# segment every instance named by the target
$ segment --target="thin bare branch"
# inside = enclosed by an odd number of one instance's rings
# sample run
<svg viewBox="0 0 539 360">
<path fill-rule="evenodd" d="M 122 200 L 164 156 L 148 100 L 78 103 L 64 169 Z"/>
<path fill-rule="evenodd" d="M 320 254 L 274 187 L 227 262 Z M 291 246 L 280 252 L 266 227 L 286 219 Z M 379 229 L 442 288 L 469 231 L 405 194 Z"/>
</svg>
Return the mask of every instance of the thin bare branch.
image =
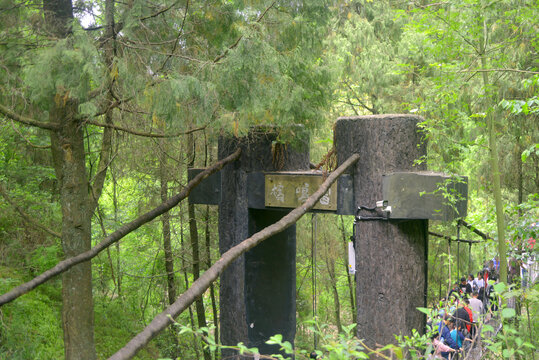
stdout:
<svg viewBox="0 0 539 360">
<path fill-rule="evenodd" d="M 28 145 L 34 148 L 41 149 L 47 149 L 51 147 L 50 145 L 36 145 L 34 144 L 19 131 L 16 126 L 15 127 L 12 120 L 11 125 L 12 123 L 12 129 L 28 143 Z"/>
<path fill-rule="evenodd" d="M 377 112 L 373 105 L 373 107 L 371 107 L 367 106 L 360 98 L 359 96 L 348 81 L 344 80 L 343 81 L 344 83 L 352 93 L 354 97 L 361 107 L 362 107 L 369 111 L 373 114 L 377 114 Z"/>
<path fill-rule="evenodd" d="M 180 58 L 189 61 L 191 61 L 199 63 L 206 63 L 206 61 L 179 54 L 169 53 L 158 51 L 154 48 L 148 48 L 140 46 L 131 45 L 123 41 L 119 41 L 122 45 L 128 48 L 139 50 L 148 51 L 153 53 L 167 56 Z"/>
<path fill-rule="evenodd" d="M 175 54 L 179 41 L 180 38 L 183 33 L 183 31 L 185 23 L 189 8 L 189 0 L 187 0 L 184 13 L 184 17 L 183 17 L 181 26 L 175 41 L 174 44 L 171 54 Z M 162 71 L 165 67 L 167 63 L 170 59 L 173 56 L 169 55 L 165 60 L 158 71 L 158 73 Z"/>
<path fill-rule="evenodd" d="M 40 128 L 48 130 L 57 130 L 59 127 L 59 125 L 55 123 L 48 123 L 35 120 L 18 114 L 1 104 L 0 105 L 0 114 L 4 115 L 8 118 L 12 120 L 23 124 Z"/>
<path fill-rule="evenodd" d="M 244 253 L 268 238 L 276 234 L 281 232 L 295 223 L 306 213 L 313 208 L 320 198 L 326 193 L 329 188 L 345 170 L 359 159 L 359 154 L 353 154 L 337 169 L 328 176 L 315 193 L 308 198 L 303 204 L 293 210 L 277 222 L 267 227 L 225 252 L 218 261 L 207 270 L 202 276 L 192 283 L 191 287 L 184 292 L 175 302 L 164 311 L 156 316 L 148 326 L 141 332 L 134 337 L 129 343 L 109 358 L 109 360 L 121 360 L 130 359 L 154 337 L 169 325 L 173 323 L 175 318 L 191 305 L 218 277 L 227 266 Z"/>
<path fill-rule="evenodd" d="M 140 21 L 143 21 L 152 18 L 156 17 L 168 11 L 177 5 L 178 1 L 171 4 L 171 5 L 160 10 L 152 14 L 145 17 L 140 18 Z"/>
<path fill-rule="evenodd" d="M 213 60 L 213 63 L 217 63 L 223 58 L 228 55 L 228 52 L 236 47 L 239 43 L 243 37 L 243 35 L 241 35 L 235 42 L 235 43 L 228 47 L 225 51 L 225 52 L 218 56 Z M 276 2 L 275 0 L 269 7 L 265 9 L 265 10 L 258 18 L 255 23 L 259 23 L 264 17 L 267 14 L 269 10 L 275 6 Z"/>
<path fill-rule="evenodd" d="M 140 216 L 136 219 L 122 226 L 117 230 L 105 238 L 97 245 L 91 249 L 74 257 L 69 258 L 62 261 L 52 268 L 44 272 L 30 281 L 18 286 L 10 291 L 0 296 L 0 306 L 12 301 L 37 287 L 55 276 L 64 272 L 77 264 L 88 261 L 96 256 L 104 250 L 141 226 L 149 222 L 174 207 L 181 201 L 187 197 L 194 187 L 195 187 L 204 179 L 220 170 L 227 164 L 237 159 L 241 153 L 241 149 L 237 149 L 233 154 L 222 160 L 216 163 L 199 174 L 192 180 L 187 185 L 182 191 L 165 202 L 153 209 Z"/>
<path fill-rule="evenodd" d="M 40 229 L 57 238 L 61 238 L 61 234 L 54 231 L 50 229 L 39 223 L 26 213 L 17 205 L 15 201 L 11 199 L 7 192 L 2 183 L 0 183 L 0 194 L 8 204 L 10 204 L 20 215 L 25 221 L 34 227 Z"/>
<path fill-rule="evenodd" d="M 156 138 L 164 138 L 177 137 L 183 135 L 189 134 L 194 132 L 203 130 L 207 127 L 204 126 L 173 134 L 156 134 L 143 132 L 112 124 L 101 123 L 96 121 L 88 120 L 85 123 L 100 127 L 109 128 L 128 133 L 134 135 L 145 137 Z"/>
</svg>

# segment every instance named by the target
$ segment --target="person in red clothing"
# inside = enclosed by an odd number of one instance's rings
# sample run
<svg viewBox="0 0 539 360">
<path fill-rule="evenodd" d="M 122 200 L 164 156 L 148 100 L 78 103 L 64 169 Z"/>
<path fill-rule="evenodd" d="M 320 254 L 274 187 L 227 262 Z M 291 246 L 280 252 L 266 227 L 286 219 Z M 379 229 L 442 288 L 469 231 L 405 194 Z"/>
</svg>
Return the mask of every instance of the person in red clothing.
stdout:
<svg viewBox="0 0 539 360">
<path fill-rule="evenodd" d="M 469 325 L 471 330 L 471 320 L 470 315 L 466 309 L 463 307 L 467 305 L 462 301 L 460 303 L 459 301 L 459 306 L 455 311 L 453 314 L 453 318 L 456 320 L 456 324 L 457 328 L 464 328 L 468 329 Z"/>
<path fill-rule="evenodd" d="M 473 313 L 469 306 L 469 302 L 470 303 L 468 298 L 466 298 L 465 297 L 463 306 L 464 310 L 468 313 L 470 321 L 467 323 L 466 324 L 466 328 L 471 335 L 472 332 L 472 326 L 471 326 L 474 321 L 473 317 Z"/>
</svg>

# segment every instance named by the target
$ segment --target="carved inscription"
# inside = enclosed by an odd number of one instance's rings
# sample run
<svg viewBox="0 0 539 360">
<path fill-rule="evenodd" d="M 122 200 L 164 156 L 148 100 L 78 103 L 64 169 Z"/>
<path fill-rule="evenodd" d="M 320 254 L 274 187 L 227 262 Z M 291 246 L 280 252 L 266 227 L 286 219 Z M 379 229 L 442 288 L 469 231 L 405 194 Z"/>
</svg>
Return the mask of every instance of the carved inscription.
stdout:
<svg viewBox="0 0 539 360">
<path fill-rule="evenodd" d="M 308 197 L 312 195 L 324 181 L 322 175 L 312 174 L 314 175 L 284 174 L 265 174 L 265 207 L 275 207 L 294 208 L 300 205 L 306 201 Z M 315 208 L 319 210 L 326 210 L 333 211 L 337 209 L 337 185 L 335 182 L 319 201 Z"/>
</svg>

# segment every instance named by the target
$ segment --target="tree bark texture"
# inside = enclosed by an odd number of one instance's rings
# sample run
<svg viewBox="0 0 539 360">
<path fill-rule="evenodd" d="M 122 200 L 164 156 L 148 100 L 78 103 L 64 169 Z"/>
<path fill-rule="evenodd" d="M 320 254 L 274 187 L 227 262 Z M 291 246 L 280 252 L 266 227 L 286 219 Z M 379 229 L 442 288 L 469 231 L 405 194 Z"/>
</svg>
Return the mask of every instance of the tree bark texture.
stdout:
<svg viewBox="0 0 539 360">
<path fill-rule="evenodd" d="M 171 243 L 170 214 L 167 210 L 161 217 L 163 236 L 163 244 L 165 260 L 165 269 L 167 276 L 167 289 L 168 303 L 171 304 L 176 300 L 176 285 L 174 269 L 174 261 Z M 167 142 L 163 138 L 160 142 L 161 151 L 159 155 L 160 188 L 160 196 L 163 203 L 168 200 L 168 173 L 165 153 Z"/>
<path fill-rule="evenodd" d="M 75 118 L 78 104 L 70 99 L 57 97 L 50 113 L 51 122 L 59 122 L 64 125 L 56 132 L 51 132 L 51 146 L 57 179 L 60 186 L 60 197 L 62 213 L 62 244 L 65 257 L 69 258 L 89 250 L 91 246 L 91 222 L 92 212 L 90 208 L 89 187 L 86 170 L 84 140 L 81 124 Z M 94 343 L 94 326 L 91 261 L 85 261 L 73 267 L 64 273 L 62 279 L 62 322 L 64 334 L 65 359 L 95 359 L 96 355 Z"/>
<path fill-rule="evenodd" d="M 51 101 L 51 109 L 49 113 L 49 122 L 59 124 L 57 130 L 51 132 L 51 149 L 55 171 L 60 190 L 60 200 L 62 212 L 62 226 L 61 239 L 65 257 L 69 258 L 89 250 L 91 246 L 91 220 L 93 212 L 89 195 L 89 185 L 86 168 L 83 131 L 80 123 L 77 119 L 77 102 L 69 98 L 69 94 L 57 93 Z M 91 261 L 81 263 L 65 272 L 62 277 L 62 324 L 64 336 L 64 352 L 66 360 L 84 359 L 91 360 L 97 358 L 94 342 L 94 324 Z M 43 4 L 44 15 L 48 30 L 59 38 L 65 38 L 70 34 L 73 11 L 71 0 L 45 0 Z"/>
<path fill-rule="evenodd" d="M 295 224 L 284 231 L 276 235 L 237 259 L 222 273 L 220 283 L 220 319 L 222 344 L 235 345 L 239 342 L 258 347 L 261 353 L 277 353 L 279 349 L 265 344 L 269 337 L 278 333 L 282 334 L 284 339 L 293 342 L 295 331 Z M 309 169 L 309 156 L 306 142 L 298 148 L 275 145 L 277 134 L 266 129 L 254 128 L 245 138 L 221 138 L 219 145 L 219 158 L 223 158 L 237 147 L 242 148 L 242 155 L 239 161 L 224 168 L 222 174 L 222 194 L 219 211 L 219 247 L 222 254 L 248 237 L 282 218 L 288 212 L 280 210 L 260 210 L 248 209 L 247 173 L 257 171 L 272 171 Z M 225 350 L 222 356 L 233 356 L 234 352 Z"/>
<path fill-rule="evenodd" d="M 425 325 L 425 316 L 415 309 L 426 305 L 427 248 L 428 220 L 391 221 L 362 221 L 356 227 L 356 264 L 357 336 L 370 345 L 395 343 L 394 334 L 410 335 L 412 328 L 422 331 Z M 424 170 L 425 164 L 414 166 L 414 161 L 426 155 L 426 146 L 416 124 L 423 120 L 418 116 L 401 115 L 373 115 L 338 119 L 334 135 L 338 162 L 342 163 L 352 152 L 357 152 L 362 156 L 353 168 L 355 205 L 373 207 L 376 201 L 382 200 L 382 175 L 395 171 Z"/>
</svg>

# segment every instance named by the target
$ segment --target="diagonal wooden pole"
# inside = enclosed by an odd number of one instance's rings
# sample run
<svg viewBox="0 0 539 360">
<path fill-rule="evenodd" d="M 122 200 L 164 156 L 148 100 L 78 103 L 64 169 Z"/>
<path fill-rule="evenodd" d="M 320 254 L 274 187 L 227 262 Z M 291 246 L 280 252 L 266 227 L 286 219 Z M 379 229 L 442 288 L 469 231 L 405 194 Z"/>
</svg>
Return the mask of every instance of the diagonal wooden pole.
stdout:
<svg viewBox="0 0 539 360">
<path fill-rule="evenodd" d="M 178 316 L 200 296 L 208 289 L 211 283 L 217 279 L 223 270 L 242 254 L 251 249 L 263 241 L 289 227 L 295 223 L 306 213 L 313 208 L 322 196 L 326 193 L 329 188 L 345 170 L 359 160 L 359 154 L 353 154 L 340 166 L 333 172 L 328 177 L 321 185 L 316 192 L 312 195 L 301 205 L 293 210 L 277 222 L 267 227 L 225 252 L 217 262 L 212 266 L 198 279 L 170 306 L 154 318 L 150 324 L 146 326 L 143 330 L 133 338 L 121 349 L 109 358 L 109 360 L 121 360 L 130 359 L 154 337 L 165 328 L 174 322 L 174 318 Z"/>
<path fill-rule="evenodd" d="M 85 261 L 92 259 L 109 246 L 118 241 L 141 226 L 161 215 L 175 206 L 189 195 L 193 188 L 210 175 L 220 170 L 227 164 L 237 159 L 241 153 L 241 149 L 237 149 L 233 154 L 222 160 L 200 173 L 192 180 L 187 185 L 181 192 L 155 208 L 142 215 L 136 219 L 124 225 L 101 241 L 98 245 L 87 251 L 78 255 L 64 260 L 60 262 L 55 266 L 39 275 L 30 281 L 18 286 L 10 291 L 0 296 L 0 306 L 1 306 L 23 295 L 57 275 L 64 272 L 74 266 Z"/>
</svg>

